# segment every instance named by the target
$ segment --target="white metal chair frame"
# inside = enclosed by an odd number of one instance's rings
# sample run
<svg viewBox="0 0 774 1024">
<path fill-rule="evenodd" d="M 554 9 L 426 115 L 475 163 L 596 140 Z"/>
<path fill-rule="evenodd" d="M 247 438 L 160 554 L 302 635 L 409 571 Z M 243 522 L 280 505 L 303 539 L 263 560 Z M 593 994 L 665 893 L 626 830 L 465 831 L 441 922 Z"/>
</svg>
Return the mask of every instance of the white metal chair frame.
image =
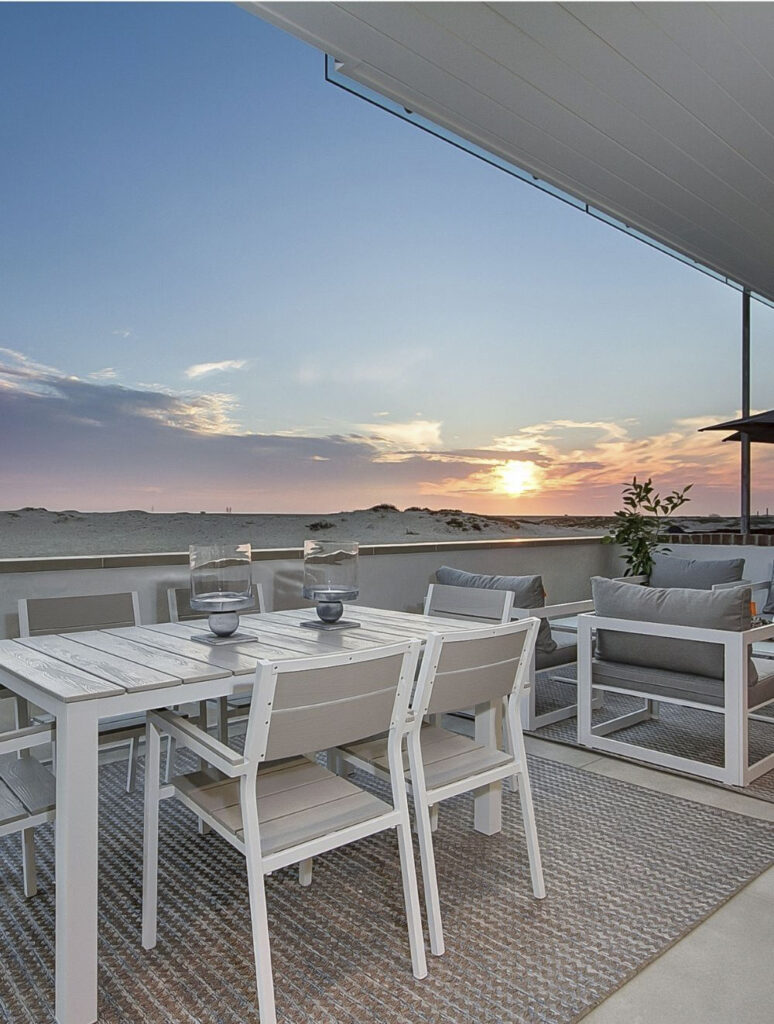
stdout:
<svg viewBox="0 0 774 1024">
<path fill-rule="evenodd" d="M 155 947 L 157 924 L 158 829 L 160 800 L 175 796 L 246 857 L 259 1007 L 262 1024 L 275 1024 L 276 1017 L 264 877 L 279 868 L 308 861 L 326 852 L 387 829 L 397 829 L 412 965 L 415 978 L 425 978 L 427 971 L 407 800 L 402 778 L 401 746 L 419 650 L 418 640 L 382 648 L 282 662 L 258 661 L 244 754 L 240 754 L 174 712 L 152 712 L 148 714 L 145 796 L 142 942 L 146 950 Z M 395 693 L 389 725 L 388 751 L 392 770 L 392 808 L 376 816 L 280 849 L 264 856 L 261 851 L 261 826 L 257 785 L 259 767 L 266 762 L 274 718 L 288 708 L 304 713 L 315 706 L 282 705 L 282 677 L 290 673 L 310 673 L 308 687 L 314 690 L 313 674 L 319 670 L 340 669 L 389 658 L 400 658 L 399 674 L 388 690 Z M 162 787 L 159 782 L 161 734 L 168 733 L 228 779 L 238 779 L 243 839 L 190 799 L 175 780 Z M 340 730 L 346 715 L 346 701 L 334 701 L 342 705 L 335 729 Z M 302 751 L 293 749 L 286 741 L 281 757 L 296 757 Z"/>
<path fill-rule="evenodd" d="M 749 708 L 749 655 L 752 644 L 774 638 L 774 624 L 741 631 L 732 631 L 601 617 L 593 613 L 579 616 L 578 633 L 579 651 L 578 674 L 579 709 L 578 720 L 578 743 L 585 747 L 624 756 L 736 786 L 747 786 L 754 780 L 774 768 L 774 752 L 752 765 L 748 764 L 748 723 L 753 711 L 773 702 L 765 701 L 753 708 Z M 724 647 L 724 702 L 722 706 L 614 686 L 607 686 L 592 682 L 592 632 L 596 630 L 605 630 L 718 644 Z M 703 710 L 724 716 L 724 765 L 717 766 L 611 738 L 610 734 L 653 717 L 649 707 L 652 700 Z M 592 690 L 608 691 L 646 699 L 645 708 L 592 726 Z"/>
<path fill-rule="evenodd" d="M 510 621 L 514 598 L 513 592 L 509 591 L 438 584 L 430 584 L 425 598 L 423 612 L 425 616 L 438 616 L 504 623 Z"/>
<path fill-rule="evenodd" d="M 135 790 L 139 749 L 139 742 L 145 732 L 144 718 L 142 723 L 135 721 L 129 722 L 125 726 L 119 721 L 108 721 L 103 723 L 100 733 L 100 746 L 107 747 L 128 745 L 128 756 L 126 790 L 129 794 Z M 28 599 L 23 598 L 18 600 L 19 637 L 26 639 L 32 636 Z M 29 706 L 23 698 L 16 696 L 16 729 L 23 729 L 30 724 Z M 131 602 L 134 625 L 138 626 L 142 624 L 141 619 L 138 592 L 132 591 L 125 594 L 131 597 Z M 97 598 L 102 595 L 82 595 L 91 598 Z M 50 599 L 39 599 L 42 603 Z M 110 598 L 117 595 L 104 595 Z M 58 601 L 58 597 L 49 600 Z M 84 623 L 85 629 L 90 627 Z M 56 743 L 54 735 L 52 742 Z M 96 625 L 92 628 L 101 628 Z"/>
<path fill-rule="evenodd" d="M 536 654 L 533 652 L 521 706 L 521 718 L 523 728 L 528 731 L 535 731 L 545 726 L 577 716 L 577 702 L 538 715 L 536 708 Z M 593 601 L 589 599 L 532 608 L 513 608 L 512 619 L 535 618 L 548 621 L 577 615 L 593 611 Z M 575 684 L 576 680 L 555 674 L 552 678 L 560 682 Z M 557 670 L 564 666 L 556 665 Z M 565 665 L 573 664 L 569 660 Z"/>
<path fill-rule="evenodd" d="M 433 825 L 431 812 L 439 803 L 458 795 L 510 780 L 519 793 L 527 846 L 533 892 L 536 898 L 545 898 L 545 888 L 522 730 L 518 712 L 519 702 L 534 648 L 539 623 L 536 618 L 451 633 L 435 633 L 428 637 L 411 706 L 412 715 L 406 736 L 409 770 L 402 773 L 406 787 L 414 799 L 431 949 L 438 956 L 445 951 L 432 838 Z M 497 723 L 499 698 L 504 696 L 506 703 L 505 726 L 505 752 L 511 756 L 504 762 L 433 788 L 427 786 L 422 749 L 422 734 L 425 717 L 433 710 L 433 692 L 444 650 L 455 644 L 510 635 L 523 635 L 523 642 L 514 671 L 511 689 L 494 697 L 490 708 L 488 746 L 499 749 Z M 358 756 L 350 750 L 341 750 L 341 756 L 355 766 L 376 777 L 386 778 L 387 774 L 372 761 Z M 391 759 L 389 777 L 394 781 L 395 765 Z M 475 672 L 498 666 L 486 665 L 476 666 Z"/>
<path fill-rule="evenodd" d="M 32 898 L 37 892 L 37 878 L 34 845 L 34 828 L 55 819 L 54 801 L 42 800 L 34 780 L 26 772 L 19 779 L 20 786 L 13 785 L 13 779 L 4 774 L 0 781 L 0 837 L 21 833 L 24 895 Z M 0 756 L 14 754 L 20 759 L 29 754 L 32 748 L 50 743 L 54 732 L 48 725 L 33 725 L 0 734 Z M 41 773 L 47 770 L 35 762 Z"/>
</svg>

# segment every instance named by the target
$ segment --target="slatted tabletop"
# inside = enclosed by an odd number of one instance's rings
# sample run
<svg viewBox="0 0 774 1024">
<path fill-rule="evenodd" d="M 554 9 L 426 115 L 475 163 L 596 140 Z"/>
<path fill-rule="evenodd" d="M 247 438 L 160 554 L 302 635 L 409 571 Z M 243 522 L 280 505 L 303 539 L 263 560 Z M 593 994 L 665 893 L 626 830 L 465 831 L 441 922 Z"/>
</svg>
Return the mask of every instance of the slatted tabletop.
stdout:
<svg viewBox="0 0 774 1024">
<path fill-rule="evenodd" d="M 348 616 L 361 624 L 355 629 L 325 631 L 306 628 L 300 623 L 315 618 L 315 610 L 309 608 L 241 616 L 240 631 L 256 639 L 251 642 L 213 647 L 192 640 L 193 635 L 208 630 L 206 620 L 127 627 L 0 641 L 0 668 L 50 697 L 66 703 L 167 688 L 235 676 L 252 677 L 258 659 L 283 660 L 373 648 L 405 639 L 425 639 L 432 631 L 468 629 L 470 622 L 442 617 L 432 617 L 352 605 L 348 609 Z"/>
</svg>

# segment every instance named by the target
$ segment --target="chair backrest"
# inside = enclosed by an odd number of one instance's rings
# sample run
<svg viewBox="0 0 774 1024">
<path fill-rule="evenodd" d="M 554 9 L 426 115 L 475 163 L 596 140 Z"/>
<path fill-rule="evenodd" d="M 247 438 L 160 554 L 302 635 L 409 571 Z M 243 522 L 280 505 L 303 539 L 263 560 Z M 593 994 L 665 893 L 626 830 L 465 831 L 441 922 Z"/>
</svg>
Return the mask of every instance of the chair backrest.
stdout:
<svg viewBox="0 0 774 1024">
<path fill-rule="evenodd" d="M 424 614 L 500 623 L 509 622 L 514 601 L 514 593 L 510 591 L 437 584 L 431 584 L 428 589 L 424 607 Z"/>
<path fill-rule="evenodd" d="M 249 760 L 273 760 L 337 746 L 394 729 L 403 730 L 415 676 L 420 643 L 414 640 L 376 649 L 282 662 L 259 661 L 245 744 L 245 753 Z"/>
<path fill-rule="evenodd" d="M 182 622 L 205 618 L 209 616 L 207 612 L 196 611 L 190 607 L 190 587 L 168 588 L 167 593 L 170 622 Z M 262 584 L 253 584 L 251 588 L 254 604 L 254 611 L 261 612 L 266 611 Z"/>
<path fill-rule="evenodd" d="M 413 701 L 413 710 L 419 721 L 423 715 L 453 711 L 498 699 L 513 693 L 518 697 L 529 669 L 539 626 L 538 618 L 531 617 L 500 625 L 450 633 L 436 633 L 428 640 Z"/>
<path fill-rule="evenodd" d="M 18 606 L 20 637 L 31 637 L 55 633 L 76 632 L 99 628 L 113 628 L 140 625 L 139 601 L 137 591 L 113 594 L 19 599 Z"/>
</svg>

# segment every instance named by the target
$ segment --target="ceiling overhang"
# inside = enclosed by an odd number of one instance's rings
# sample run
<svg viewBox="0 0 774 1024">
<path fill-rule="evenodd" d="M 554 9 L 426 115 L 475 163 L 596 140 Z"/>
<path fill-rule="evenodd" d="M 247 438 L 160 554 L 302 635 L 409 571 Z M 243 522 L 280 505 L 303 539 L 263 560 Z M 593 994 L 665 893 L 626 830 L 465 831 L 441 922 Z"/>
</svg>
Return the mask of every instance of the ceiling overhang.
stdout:
<svg viewBox="0 0 774 1024">
<path fill-rule="evenodd" d="M 617 224 L 774 303 L 774 6 L 766 3 L 365 3 L 242 3 L 247 9 L 333 56 L 339 74 L 556 189 Z"/>
</svg>

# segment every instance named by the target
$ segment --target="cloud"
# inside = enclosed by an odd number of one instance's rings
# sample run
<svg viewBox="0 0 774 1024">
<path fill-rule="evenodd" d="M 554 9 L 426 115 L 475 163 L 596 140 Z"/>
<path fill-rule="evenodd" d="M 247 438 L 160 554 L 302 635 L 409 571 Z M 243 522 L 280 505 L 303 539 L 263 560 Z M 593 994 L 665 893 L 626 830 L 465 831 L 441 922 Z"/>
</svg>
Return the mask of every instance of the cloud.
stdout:
<svg viewBox="0 0 774 1024">
<path fill-rule="evenodd" d="M 184 371 L 184 375 L 190 379 L 197 379 L 203 376 L 231 370 L 237 370 L 243 368 L 248 361 L 243 359 L 241 360 L 228 360 L 217 362 L 196 364 L 189 367 Z"/>
<path fill-rule="evenodd" d="M 487 446 L 459 447 L 444 445 L 442 421 L 422 418 L 396 423 L 337 424 L 338 431 L 306 427 L 282 432 L 252 433 L 240 425 L 236 398 L 230 394 L 179 393 L 154 385 L 127 387 L 106 379 L 80 379 L 9 349 L 0 349 L 0 433 L 14 442 L 0 447 L 0 469 L 5 507 L 30 505 L 66 508 L 102 509 L 143 507 L 151 493 L 156 510 L 241 508 L 248 511 L 323 512 L 389 502 L 399 505 L 415 505 L 432 496 L 442 508 L 454 505 L 500 514 L 609 513 L 620 505 L 620 487 L 634 476 L 652 476 L 661 492 L 695 482 L 691 512 L 733 512 L 737 507 L 739 446 L 721 443 L 719 435 L 697 433 L 699 426 L 733 417 L 734 409 L 683 418 L 654 433 L 645 433 L 636 421 L 550 419 L 496 436 Z M 753 481 L 756 492 L 774 488 L 774 453 L 763 445 L 753 447 Z"/>
<path fill-rule="evenodd" d="M 400 449 L 409 449 L 413 451 L 424 451 L 429 449 L 442 447 L 441 430 L 441 421 L 436 422 L 425 420 L 415 420 L 409 422 L 397 423 L 362 424 L 359 428 L 378 446 L 387 450 Z"/>
<path fill-rule="evenodd" d="M 118 375 L 114 368 L 107 367 L 101 370 L 90 373 L 88 376 L 90 380 L 101 381 L 115 379 Z"/>
<path fill-rule="evenodd" d="M 111 332 L 112 335 L 121 337 L 125 339 L 130 337 L 133 333 L 131 329 L 124 328 L 122 329 L 116 329 Z"/>
</svg>

